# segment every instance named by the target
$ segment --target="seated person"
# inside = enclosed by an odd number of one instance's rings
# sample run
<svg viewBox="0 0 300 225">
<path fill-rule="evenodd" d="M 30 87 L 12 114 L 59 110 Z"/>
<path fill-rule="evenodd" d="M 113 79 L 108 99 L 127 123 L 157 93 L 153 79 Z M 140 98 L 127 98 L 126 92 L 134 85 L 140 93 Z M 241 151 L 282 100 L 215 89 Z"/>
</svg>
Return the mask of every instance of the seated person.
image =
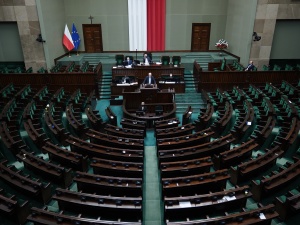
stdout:
<svg viewBox="0 0 300 225">
<path fill-rule="evenodd" d="M 246 69 L 244 70 L 247 71 L 253 71 L 254 69 L 253 61 L 250 61 Z"/>
<path fill-rule="evenodd" d="M 144 85 L 146 85 L 150 84 L 155 85 L 156 83 L 155 79 L 152 75 L 152 73 L 149 73 L 148 76 L 146 76 L 143 82 Z"/>
<path fill-rule="evenodd" d="M 130 58 L 131 57 L 127 57 L 125 61 L 123 62 L 124 66 L 131 66 L 133 62 L 132 61 Z"/>
<path fill-rule="evenodd" d="M 141 102 L 141 106 L 140 104 L 139 108 L 136 113 L 138 115 L 145 115 L 145 114 L 147 111 L 147 107 L 146 107 L 144 102 Z"/>
<path fill-rule="evenodd" d="M 127 83 L 130 84 L 131 83 L 131 79 L 126 75 L 123 77 L 122 78 L 121 83 L 123 84 Z"/>
<path fill-rule="evenodd" d="M 148 53 L 145 53 L 143 59 L 143 63 L 146 65 L 148 65 L 152 63 L 152 62 L 151 58 L 146 54 Z"/>
</svg>

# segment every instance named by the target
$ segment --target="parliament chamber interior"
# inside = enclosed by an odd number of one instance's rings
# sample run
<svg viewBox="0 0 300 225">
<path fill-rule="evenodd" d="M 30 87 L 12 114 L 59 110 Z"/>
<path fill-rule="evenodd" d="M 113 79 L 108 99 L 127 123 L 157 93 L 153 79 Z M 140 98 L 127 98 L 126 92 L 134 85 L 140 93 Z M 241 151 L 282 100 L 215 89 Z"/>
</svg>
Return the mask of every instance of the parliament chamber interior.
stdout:
<svg viewBox="0 0 300 225">
<path fill-rule="evenodd" d="M 24 52 L 24 60 L 12 60 L 3 47 L 0 52 L 0 225 L 29 225 L 38 224 L 89 225 L 93 224 L 168 225 L 183 224 L 222 225 L 242 225 L 251 224 L 274 225 L 297 225 L 300 217 L 300 55 L 289 59 L 282 56 L 288 52 L 281 51 L 282 57 L 274 57 L 279 36 L 275 31 L 272 54 L 267 60 L 257 52 L 257 45 L 264 45 L 264 33 L 252 35 L 253 28 L 250 33 L 251 52 L 215 48 L 212 40 L 205 50 L 182 50 L 174 48 L 162 51 L 148 50 L 117 50 L 113 48 L 96 52 L 88 52 L 86 43 L 76 51 L 55 51 L 46 35 L 39 35 L 34 44 L 40 44 L 30 53 L 34 55 L 45 54 L 44 64 L 35 59 L 28 59 Z M 42 27 L 47 25 L 47 15 L 45 11 L 50 1 L 36 0 L 34 6 L 39 13 L 37 18 Z M 268 7 L 276 2 L 255 0 L 254 14 L 260 12 L 262 5 Z M 0 17 L 0 29 L 8 29 L 9 24 L 16 27 L 21 25 L 14 22 L 3 22 L 8 13 Z M 57 12 L 59 18 L 64 11 L 69 19 L 73 17 L 68 8 Z M 165 0 L 167 9 L 176 11 L 170 0 Z M 0 1 L 0 12 L 11 6 Z M 236 0 L 226 0 L 226 7 L 237 4 Z M 287 26 L 287 22 L 281 14 L 278 23 Z M 142 63 L 145 52 L 149 57 L 150 64 Z M 97 23 L 97 13 L 95 18 L 88 14 L 90 23 Z M 55 0 L 49 12 L 62 4 Z M 102 26 L 104 44 L 110 40 L 105 40 L 106 26 Z M 248 71 L 248 61 L 254 61 L 254 66 Z M 145 82 L 150 73 L 155 82 Z M 21 1 L 28 7 L 32 11 L 30 1 Z M 19 35 L 23 44 L 23 34 L 19 27 Z M 248 6 L 253 6 L 253 2 L 243 1 Z M 12 8 L 23 4 L 16 1 Z M 0 47 L 5 41 L 6 35 L 0 41 Z M 64 0 L 65 7 L 69 4 L 69 0 Z M 293 22 L 299 23 L 299 19 L 292 18 Z M 132 64 L 126 62 L 128 56 Z M 36 26 L 29 22 L 31 28 Z M 257 23 L 254 28 L 259 30 Z M 211 36 L 215 38 L 213 30 Z"/>
</svg>

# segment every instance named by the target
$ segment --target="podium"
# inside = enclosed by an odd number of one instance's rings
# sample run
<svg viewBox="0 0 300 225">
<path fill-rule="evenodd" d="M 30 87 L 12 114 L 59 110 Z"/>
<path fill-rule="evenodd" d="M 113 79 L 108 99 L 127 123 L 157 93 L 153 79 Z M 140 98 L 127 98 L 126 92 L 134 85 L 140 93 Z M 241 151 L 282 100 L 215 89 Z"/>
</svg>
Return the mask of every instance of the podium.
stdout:
<svg viewBox="0 0 300 225">
<path fill-rule="evenodd" d="M 176 109 L 176 105 L 174 101 L 174 91 L 164 90 L 160 90 L 157 85 L 149 86 L 141 84 L 139 90 L 134 92 L 123 92 L 123 109 L 124 117 L 126 118 L 147 121 L 147 127 L 149 128 L 153 127 L 153 121 L 160 119 L 174 117 Z M 136 112 L 140 106 L 141 102 L 144 102 L 148 112 L 143 115 L 136 115 Z M 159 111 L 158 109 L 157 105 L 159 107 Z"/>
</svg>

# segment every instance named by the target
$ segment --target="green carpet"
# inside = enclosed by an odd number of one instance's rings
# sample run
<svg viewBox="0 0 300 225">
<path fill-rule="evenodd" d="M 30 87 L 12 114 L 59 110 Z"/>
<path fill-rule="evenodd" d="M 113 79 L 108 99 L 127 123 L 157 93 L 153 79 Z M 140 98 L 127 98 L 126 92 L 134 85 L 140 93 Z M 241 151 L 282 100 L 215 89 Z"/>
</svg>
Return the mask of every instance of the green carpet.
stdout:
<svg viewBox="0 0 300 225">
<path fill-rule="evenodd" d="M 157 225 L 164 224 L 164 218 L 163 214 L 164 210 L 162 201 L 161 190 L 160 174 L 158 170 L 158 163 L 156 151 L 156 146 L 146 146 L 144 151 L 144 168 L 143 199 L 143 225 Z M 149 132 L 147 132 L 147 136 L 150 136 Z"/>
</svg>

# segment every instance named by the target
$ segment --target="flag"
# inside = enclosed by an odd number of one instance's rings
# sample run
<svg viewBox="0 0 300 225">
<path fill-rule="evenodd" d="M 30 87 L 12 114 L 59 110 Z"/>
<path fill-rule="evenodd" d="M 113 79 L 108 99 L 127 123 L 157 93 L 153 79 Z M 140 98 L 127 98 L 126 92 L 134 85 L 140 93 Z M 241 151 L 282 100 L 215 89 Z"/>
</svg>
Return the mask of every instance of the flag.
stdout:
<svg viewBox="0 0 300 225">
<path fill-rule="evenodd" d="M 72 33 L 71 35 L 73 40 L 74 46 L 74 50 L 77 50 L 79 46 L 80 42 L 80 38 L 76 28 L 74 24 L 74 22 L 72 28 Z"/>
<path fill-rule="evenodd" d="M 130 51 L 138 50 L 157 51 L 165 51 L 165 34 L 166 12 L 166 0 L 128 0 L 128 13 L 129 35 L 129 47 Z"/>
<path fill-rule="evenodd" d="M 67 51 L 71 51 L 74 47 L 74 45 L 71 35 L 67 26 L 67 24 L 66 24 L 63 37 L 63 45 L 69 50 Z"/>
</svg>

